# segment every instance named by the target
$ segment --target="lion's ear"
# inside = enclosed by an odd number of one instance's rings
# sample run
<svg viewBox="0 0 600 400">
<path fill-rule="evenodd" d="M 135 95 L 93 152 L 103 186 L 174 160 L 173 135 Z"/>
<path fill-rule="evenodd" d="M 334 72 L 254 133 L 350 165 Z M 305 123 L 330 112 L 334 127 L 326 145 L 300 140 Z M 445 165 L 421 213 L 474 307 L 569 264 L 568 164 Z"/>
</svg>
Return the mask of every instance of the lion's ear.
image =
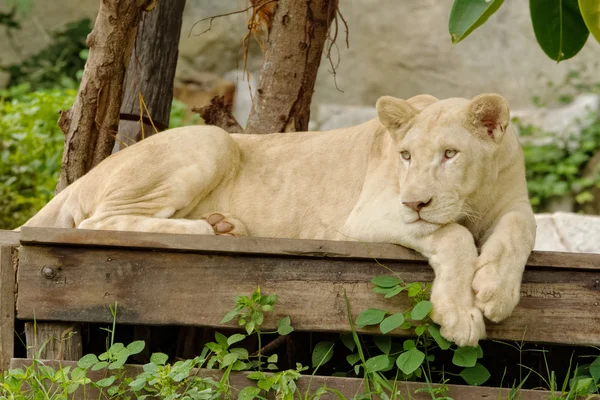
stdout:
<svg viewBox="0 0 600 400">
<path fill-rule="evenodd" d="M 412 105 L 405 100 L 400 99 L 389 96 L 383 96 L 377 101 L 376 105 L 377 115 L 380 122 L 392 133 L 393 133 L 403 126 L 415 116 L 419 113 Z"/>
<path fill-rule="evenodd" d="M 417 110 L 420 112 L 426 108 L 439 100 L 435 97 L 431 95 L 426 94 L 422 94 L 410 98 L 406 101 L 410 104 Z"/>
<path fill-rule="evenodd" d="M 474 133 L 483 138 L 490 138 L 497 142 L 501 140 L 510 121 L 510 113 L 508 103 L 503 97 L 497 94 L 482 94 L 473 98 L 469 104 L 467 111 L 467 123 L 469 127 Z"/>
</svg>

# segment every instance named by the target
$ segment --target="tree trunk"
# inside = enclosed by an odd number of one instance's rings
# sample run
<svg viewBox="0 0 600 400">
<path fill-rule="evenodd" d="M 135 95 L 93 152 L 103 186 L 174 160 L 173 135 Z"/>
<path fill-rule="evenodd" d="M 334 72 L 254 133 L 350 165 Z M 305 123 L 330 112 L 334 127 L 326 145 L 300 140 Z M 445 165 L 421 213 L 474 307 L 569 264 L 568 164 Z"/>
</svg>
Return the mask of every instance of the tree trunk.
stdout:
<svg viewBox="0 0 600 400">
<path fill-rule="evenodd" d="M 119 125 L 119 131 L 113 152 L 117 151 L 155 133 L 155 126 L 159 132 L 168 128 L 173 92 L 173 85 L 177 64 L 178 50 L 185 0 L 159 0 L 153 10 L 143 16 L 138 29 L 137 37 L 126 75 L 123 99 L 121 106 L 121 121 Z M 140 109 L 140 92 L 148 110 Z M 140 115 L 144 115 L 144 120 L 140 122 Z"/>
<path fill-rule="evenodd" d="M 250 133 L 267 133 L 297 131 L 307 131 L 310 114 L 310 106 L 318 69 L 331 23 L 337 11 L 338 0 L 278 0 L 265 50 L 265 58 L 258 86 L 245 132 Z"/>
<path fill-rule="evenodd" d="M 119 113 L 123 91 L 123 84 L 125 73 L 139 22 L 146 7 L 151 7 L 150 0 L 121 1 L 117 0 L 102 0 L 94 27 L 86 40 L 90 49 L 83 76 L 75 102 L 71 109 L 60 114 L 59 125 L 65 134 L 65 148 L 62 161 L 61 173 L 57 187 L 57 193 L 85 174 L 111 153 L 119 123 Z"/>
</svg>

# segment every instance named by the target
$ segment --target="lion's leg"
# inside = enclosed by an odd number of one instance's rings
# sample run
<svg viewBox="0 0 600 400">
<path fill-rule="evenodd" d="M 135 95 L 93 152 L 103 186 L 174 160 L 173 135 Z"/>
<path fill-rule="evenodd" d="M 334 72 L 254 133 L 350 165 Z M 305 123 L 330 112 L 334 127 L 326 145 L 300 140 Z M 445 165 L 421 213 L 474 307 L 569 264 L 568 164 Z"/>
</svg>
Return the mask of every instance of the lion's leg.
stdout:
<svg viewBox="0 0 600 400">
<path fill-rule="evenodd" d="M 120 215 L 103 217 L 99 215 L 82 221 L 78 227 L 80 229 L 105 230 L 151 232 L 179 234 L 194 234 L 213 235 L 216 233 L 212 225 L 205 220 L 197 220 L 175 219 L 162 218 L 142 216 Z"/>
<path fill-rule="evenodd" d="M 409 238 L 408 243 L 399 243 L 413 248 L 427 257 L 435 273 L 435 277 L 432 288 L 431 301 L 433 306 L 432 319 L 441 326 L 441 333 L 444 337 L 460 346 L 476 346 L 479 340 L 485 338 L 485 324 L 482 312 L 474 304 L 474 295 L 471 286 L 477 263 L 478 254 L 473 237 L 467 229 L 457 224 L 450 224 L 440 228 L 435 232 L 427 236 Z"/>
</svg>

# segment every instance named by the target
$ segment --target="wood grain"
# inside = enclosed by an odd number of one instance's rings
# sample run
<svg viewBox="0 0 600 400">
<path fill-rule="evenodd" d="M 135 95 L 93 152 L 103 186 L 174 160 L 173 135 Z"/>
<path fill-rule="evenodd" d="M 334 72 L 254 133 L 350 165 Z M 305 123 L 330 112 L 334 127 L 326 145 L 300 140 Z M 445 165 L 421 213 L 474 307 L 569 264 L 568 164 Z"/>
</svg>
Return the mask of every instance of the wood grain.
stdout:
<svg viewBox="0 0 600 400">
<path fill-rule="evenodd" d="M 13 252 L 14 248 L 10 246 L 0 246 L 0 371 L 5 371 L 9 367 L 10 361 L 14 355 L 14 349 L 15 329 L 14 325 L 15 317 L 15 270 L 13 264 Z"/>
<path fill-rule="evenodd" d="M 0 246 L 18 246 L 19 244 L 19 237 L 20 233 L 19 232 L 4 230 L 0 230 Z"/>
<path fill-rule="evenodd" d="M 35 245 L 72 245 L 90 247 L 117 247 L 139 249 L 147 249 L 222 254 L 298 256 L 315 258 L 354 259 L 402 260 L 426 263 L 426 259 L 415 251 L 396 245 L 385 243 L 364 243 L 353 241 L 336 241 L 246 237 L 222 237 L 206 235 L 182 235 L 151 233 L 48 228 L 22 227 L 20 239 L 22 244 Z M 528 261 L 528 267 L 550 267 L 559 269 L 600 271 L 600 254 L 533 251 Z"/>
<path fill-rule="evenodd" d="M 97 248 L 22 246 L 20 250 L 18 316 L 23 319 L 67 321 L 112 322 L 108 306 L 119 301 L 118 322 L 131 324 L 184 325 L 219 327 L 221 318 L 234 307 L 234 296 L 241 294 L 250 294 L 259 284 L 263 293 L 275 293 L 280 295 L 274 315 L 265 319 L 267 329 L 274 327 L 279 317 L 289 315 L 296 330 L 343 332 L 349 330 L 344 295 L 346 291 L 353 308 L 353 316 L 370 307 L 379 308 L 392 312 L 403 311 L 410 307 L 404 295 L 387 300 L 371 292 L 370 278 L 389 273 L 373 261 L 365 259 L 300 257 L 267 255 L 238 256 L 155 251 L 151 252 L 118 248 Z M 600 344 L 600 271 L 572 271 L 553 268 L 533 268 L 525 273 L 520 304 L 511 317 L 501 324 L 488 323 L 488 338 L 571 344 Z M 386 265 L 401 276 L 407 282 L 432 280 L 433 274 L 427 265 L 410 261 L 387 261 Z M 360 329 L 365 333 L 377 333 L 370 329 Z M 46 267 L 46 277 L 41 271 Z"/>
<path fill-rule="evenodd" d="M 300 392 L 311 394 L 323 385 L 339 390 L 346 399 L 352 399 L 363 390 L 363 379 L 351 378 L 316 376 L 312 377 L 307 375 L 301 377 L 297 383 Z M 458 400 L 466 399 L 473 400 L 488 400 L 498 398 L 504 399 L 509 398 L 510 390 L 501 388 L 468 386 L 450 384 L 448 388 L 448 396 Z M 431 395 L 426 393 L 414 393 L 418 389 L 425 388 L 426 384 L 420 383 L 403 381 L 398 383 L 398 388 L 402 396 L 409 397 L 415 400 L 422 400 L 431 399 Z M 250 385 L 256 386 L 256 382 L 248 379 L 246 372 L 230 374 L 230 385 L 234 393 Z M 544 400 L 548 398 L 550 391 L 534 390 L 520 390 L 516 398 L 523 400 Z M 217 381 L 222 376 L 220 371 L 201 369 L 192 371 L 202 377 L 211 377 Z M 26 368 L 32 364 L 32 359 L 12 359 L 11 368 Z M 57 369 L 61 366 L 75 368 L 76 362 L 68 362 L 44 361 L 44 364 Z M 142 372 L 142 367 L 137 365 L 125 365 L 127 377 L 132 377 Z M 104 377 L 104 371 L 88 371 L 88 375 L 94 382 Z M 328 393 L 320 398 L 326 400 L 339 400 L 338 396 Z M 88 387 L 87 392 L 88 398 L 98 397 L 98 393 Z M 83 399 L 82 392 L 77 391 L 74 400 Z M 435 383 L 432 387 L 439 387 Z"/>
</svg>

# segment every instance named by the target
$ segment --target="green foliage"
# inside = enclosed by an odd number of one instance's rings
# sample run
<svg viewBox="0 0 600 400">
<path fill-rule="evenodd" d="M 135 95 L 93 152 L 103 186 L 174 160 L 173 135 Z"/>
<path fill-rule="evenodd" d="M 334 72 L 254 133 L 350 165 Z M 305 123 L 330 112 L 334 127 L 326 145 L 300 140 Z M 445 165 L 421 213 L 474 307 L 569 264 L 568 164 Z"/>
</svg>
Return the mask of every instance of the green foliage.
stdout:
<svg viewBox="0 0 600 400">
<path fill-rule="evenodd" d="M 53 197 L 58 176 L 60 172 L 64 135 L 57 126 L 58 112 L 70 108 L 76 92 L 69 89 L 51 89 L 30 92 L 28 85 L 22 85 L 0 92 L 0 229 L 11 229 L 23 223 Z"/>
<path fill-rule="evenodd" d="M 0 67 L 0 69 L 9 73 L 9 79 L 8 86 L 15 86 L 26 83 L 34 90 L 51 89 L 58 87 L 77 88 L 87 56 L 86 38 L 91 30 L 91 22 L 88 18 L 66 25 L 64 29 L 53 34 L 53 40 L 51 44 L 38 53 L 17 64 Z"/>
<path fill-rule="evenodd" d="M 574 57 L 584 45 L 591 30 L 591 32 L 600 43 L 600 23 L 598 0 L 530 0 L 530 11 L 533 28 L 539 45 L 548 57 L 558 62 Z M 449 30 L 453 43 L 458 43 L 480 26 L 503 5 L 503 0 L 454 0 L 449 20 Z"/>
</svg>

